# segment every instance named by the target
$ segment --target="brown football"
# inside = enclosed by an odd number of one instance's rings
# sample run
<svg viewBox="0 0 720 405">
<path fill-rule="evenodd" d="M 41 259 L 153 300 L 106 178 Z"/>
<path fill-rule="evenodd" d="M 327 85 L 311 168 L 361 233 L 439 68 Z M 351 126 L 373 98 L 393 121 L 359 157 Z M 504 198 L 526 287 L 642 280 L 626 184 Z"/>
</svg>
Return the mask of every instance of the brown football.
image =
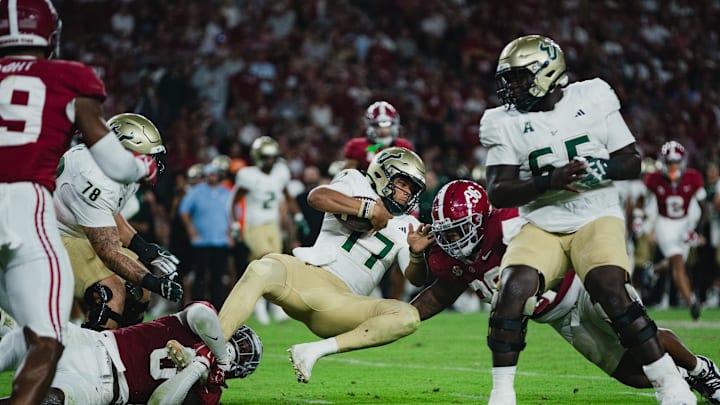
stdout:
<svg viewBox="0 0 720 405">
<path fill-rule="evenodd" d="M 338 221 L 342 223 L 345 227 L 354 232 L 367 232 L 373 229 L 372 224 L 369 219 L 359 217 L 355 215 L 341 214 L 334 214 Z M 357 199 L 371 201 L 375 200 L 365 197 L 352 197 Z"/>
</svg>

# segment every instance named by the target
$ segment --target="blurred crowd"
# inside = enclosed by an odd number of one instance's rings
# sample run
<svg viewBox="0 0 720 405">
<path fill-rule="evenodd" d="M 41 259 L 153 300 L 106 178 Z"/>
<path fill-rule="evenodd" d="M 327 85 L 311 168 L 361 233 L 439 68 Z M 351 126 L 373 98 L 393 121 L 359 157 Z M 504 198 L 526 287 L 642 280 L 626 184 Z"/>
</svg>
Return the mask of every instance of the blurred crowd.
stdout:
<svg viewBox="0 0 720 405">
<path fill-rule="evenodd" d="M 107 86 L 106 116 L 129 111 L 146 115 L 158 125 L 166 145 L 171 171 L 153 191 L 140 194 L 141 211 L 133 220 L 148 238 L 178 248 L 183 230 L 176 211 L 187 186 L 189 169 L 224 154 L 230 158 L 229 180 L 238 168 L 250 163 L 249 144 L 264 134 L 276 138 L 293 176 L 302 185 L 304 171 L 311 167 L 327 178 L 343 154 L 343 145 L 352 137 L 363 135 L 362 115 L 367 105 L 380 98 L 392 102 L 401 114 L 402 133 L 422 156 L 429 170 L 427 205 L 439 185 L 452 178 L 471 177 L 481 181 L 485 153 L 478 139 L 478 123 L 485 109 L 496 105 L 494 73 L 501 46 L 519 35 L 538 33 L 554 38 L 565 51 L 571 80 L 601 77 L 615 88 L 622 103 L 622 111 L 644 155 L 654 157 L 666 139 L 679 140 L 689 152 L 689 165 L 704 171 L 719 159 L 720 34 L 713 24 L 720 20 L 719 0 L 562 0 L 550 6 L 539 0 L 516 2 L 445 0 L 55 0 L 63 22 L 63 57 L 82 61 L 95 67 Z"/>
</svg>

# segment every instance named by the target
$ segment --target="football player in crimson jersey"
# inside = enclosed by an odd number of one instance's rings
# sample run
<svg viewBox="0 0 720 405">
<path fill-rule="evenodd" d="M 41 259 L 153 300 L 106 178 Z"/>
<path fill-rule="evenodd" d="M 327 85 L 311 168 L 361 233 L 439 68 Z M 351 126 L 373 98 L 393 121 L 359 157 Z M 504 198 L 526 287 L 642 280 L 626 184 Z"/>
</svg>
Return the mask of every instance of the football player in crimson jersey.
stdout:
<svg viewBox="0 0 720 405">
<path fill-rule="evenodd" d="M 427 258 L 427 267 L 437 279 L 410 302 L 417 308 L 422 320 L 428 319 L 451 305 L 468 287 L 474 290 L 480 299 L 489 303 L 497 288 L 501 259 L 506 250 L 503 228 L 512 226 L 518 215 L 517 208 L 493 209 L 482 186 L 469 180 L 456 180 L 444 186 L 438 193 L 433 203 L 431 228 L 437 244 L 432 247 Z M 653 387 L 641 369 L 641 365 L 620 342 L 604 314 L 590 299 L 589 295 L 574 272 L 568 272 L 563 280 L 539 298 L 530 317 L 536 322 L 549 324 L 581 354 L 615 379 L 631 387 L 648 388 Z M 720 374 L 714 363 L 704 356 L 694 356 L 671 330 L 659 329 L 658 336 L 692 387 L 713 403 L 720 403 Z M 427 269 L 423 266 L 416 266 L 406 272 L 406 276 L 419 286 L 424 284 Z"/>
<path fill-rule="evenodd" d="M 700 305 L 693 291 L 692 283 L 688 276 L 685 264 L 691 245 L 698 243 L 699 231 L 707 223 L 709 210 L 706 199 L 707 195 L 702 174 L 695 169 L 686 167 L 687 157 L 685 148 L 678 141 L 671 141 L 664 143 L 659 154 L 662 164 L 662 170 L 647 175 L 644 183 L 656 202 L 655 209 L 650 212 L 657 212 L 654 222 L 654 238 L 662 254 L 668 258 L 674 283 L 689 306 L 692 319 L 698 319 L 700 315 Z M 693 204 L 699 204 L 701 210 L 700 219 L 690 215 Z"/>
<path fill-rule="evenodd" d="M 79 129 L 93 157 L 104 172 L 115 180 L 127 183 L 155 175 L 157 168 L 152 158 L 145 155 L 135 157 L 123 147 L 105 124 L 101 103 L 106 95 L 104 85 L 91 68 L 80 63 L 49 59 L 58 56 L 60 28 L 60 20 L 50 0 L 0 0 L 0 213 L 0 250 L 4 258 L 0 267 L 0 306 L 15 318 L 23 328 L 29 347 L 24 365 L 14 377 L 12 400 L 14 404 L 38 403 L 46 392 L 62 349 L 63 331 L 69 318 L 73 285 L 70 265 L 58 233 L 51 195 L 55 187 L 55 175 L 60 157 L 70 144 L 72 135 Z"/>
<path fill-rule="evenodd" d="M 209 302 L 199 301 L 190 304 L 180 312 L 148 322 L 111 331 L 99 332 L 78 327 L 72 323 L 68 327 L 66 348 L 58 364 L 58 369 L 44 404 L 62 404 L 107 405 L 137 403 L 182 403 L 186 399 L 193 403 L 208 405 L 218 404 L 226 379 L 247 377 L 258 367 L 262 354 L 262 344 L 253 330 L 244 325 L 235 331 L 228 342 L 218 338 L 222 333 L 215 309 Z M 26 346 L 20 330 L 16 329 L 0 340 L 0 371 L 9 370 L 17 366 L 26 350 Z"/>
<path fill-rule="evenodd" d="M 349 140 L 344 147 L 345 169 L 351 169 L 367 170 L 369 163 L 378 152 L 388 147 L 395 146 L 413 150 L 413 146 L 408 140 L 399 137 L 400 131 L 400 117 L 394 106 L 386 101 L 377 101 L 370 105 L 366 110 L 364 118 L 366 129 L 366 137 L 356 137 Z"/>
<path fill-rule="evenodd" d="M 496 71 L 498 97 L 505 105 L 485 110 L 480 123 L 480 141 L 487 149 L 487 192 L 493 206 L 503 208 L 518 207 L 523 226 L 513 235 L 505 235 L 509 240 L 508 249 L 502 259 L 500 288 L 489 319 L 488 346 L 492 349 L 493 383 L 489 404 L 515 404 L 514 378 L 520 353 L 525 346 L 525 327 L 537 296 L 562 279 L 573 268 L 590 295 L 606 312 L 621 340 L 640 361 L 647 376 L 653 383 L 657 400 L 662 403 L 694 402 L 695 398 L 657 338 L 657 327 L 644 308 L 631 297 L 629 283 L 630 263 L 625 242 L 624 214 L 613 181 L 637 178 L 640 174 L 640 158 L 634 138 L 620 112 L 620 102 L 612 88 L 600 78 L 569 83 L 563 51 L 552 39 L 538 35 L 528 35 L 517 38 L 506 45 L 500 54 Z"/>
</svg>

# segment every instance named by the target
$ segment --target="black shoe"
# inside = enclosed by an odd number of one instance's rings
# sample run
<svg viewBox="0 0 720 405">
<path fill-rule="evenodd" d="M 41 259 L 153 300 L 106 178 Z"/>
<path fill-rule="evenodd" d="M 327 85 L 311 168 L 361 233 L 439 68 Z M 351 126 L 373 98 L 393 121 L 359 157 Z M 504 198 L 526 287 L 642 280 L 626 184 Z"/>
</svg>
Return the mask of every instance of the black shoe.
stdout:
<svg viewBox="0 0 720 405">
<path fill-rule="evenodd" d="M 701 311 L 701 307 L 699 302 L 698 301 L 694 301 L 690 306 L 690 313 L 693 320 L 695 320 L 699 319 Z"/>
<path fill-rule="evenodd" d="M 720 372 L 715 364 L 709 359 L 703 356 L 698 355 L 697 357 L 698 361 L 704 362 L 707 370 L 696 376 L 688 376 L 686 380 L 690 386 L 709 402 L 713 404 L 720 404 Z"/>
</svg>

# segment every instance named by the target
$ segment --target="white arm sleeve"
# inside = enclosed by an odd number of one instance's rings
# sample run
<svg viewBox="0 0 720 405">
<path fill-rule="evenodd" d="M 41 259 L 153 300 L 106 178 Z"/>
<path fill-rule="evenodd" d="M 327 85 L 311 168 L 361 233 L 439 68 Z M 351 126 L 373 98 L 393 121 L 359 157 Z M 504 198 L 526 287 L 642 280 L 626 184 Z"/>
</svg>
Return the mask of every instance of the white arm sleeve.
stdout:
<svg viewBox="0 0 720 405">
<path fill-rule="evenodd" d="M 136 182 L 147 175 L 144 164 L 138 160 L 134 158 L 133 154 L 124 148 L 113 133 L 111 131 L 89 148 L 89 150 L 96 163 L 107 176 L 116 181 L 127 184 Z"/>
<path fill-rule="evenodd" d="M 189 391 L 207 369 L 204 364 L 194 361 L 187 367 L 158 386 L 153 392 L 147 404 L 158 405 L 179 405 L 183 403 Z"/>
</svg>

